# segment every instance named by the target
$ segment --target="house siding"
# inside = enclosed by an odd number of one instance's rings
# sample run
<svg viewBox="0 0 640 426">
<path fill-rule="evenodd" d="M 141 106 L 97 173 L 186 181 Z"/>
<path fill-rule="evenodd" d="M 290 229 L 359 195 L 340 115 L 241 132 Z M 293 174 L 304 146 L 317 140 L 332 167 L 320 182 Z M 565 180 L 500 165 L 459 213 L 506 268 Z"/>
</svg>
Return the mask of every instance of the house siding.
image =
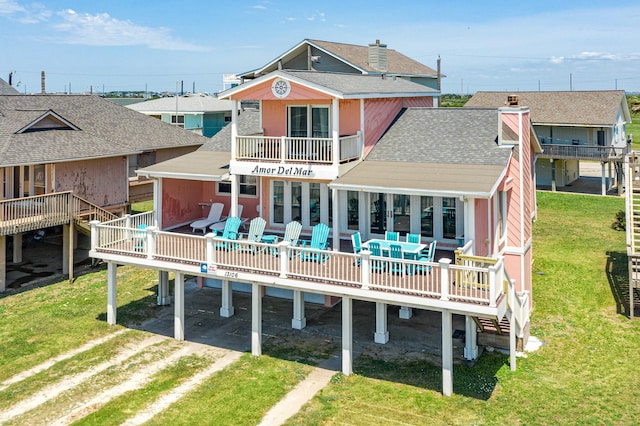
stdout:
<svg viewBox="0 0 640 426">
<path fill-rule="evenodd" d="M 371 99 L 365 100 L 364 108 L 365 122 L 365 139 L 364 143 L 365 147 L 364 155 L 367 156 L 371 150 L 387 129 L 401 110 L 403 105 L 401 99 L 395 98 L 390 99 Z"/>
<path fill-rule="evenodd" d="M 111 157 L 109 158 L 59 163 L 55 164 L 55 191 L 73 191 L 76 195 L 102 207 L 124 205 L 127 201 L 127 190 L 128 184 L 126 158 L 120 157 Z"/>
<path fill-rule="evenodd" d="M 474 223 L 475 230 L 475 235 L 472 236 L 475 244 L 474 249 L 474 254 L 481 256 L 488 256 L 488 245 L 486 241 L 489 239 L 488 219 L 489 217 L 489 201 L 484 199 L 475 199 L 475 225 Z"/>
<path fill-rule="evenodd" d="M 238 100 L 252 100 L 259 99 L 264 101 L 271 100 L 280 100 L 273 95 L 271 87 L 274 79 L 270 79 L 251 88 L 248 88 L 232 96 L 231 99 Z M 310 100 L 331 99 L 331 95 L 291 82 L 291 89 L 288 98 L 292 100 Z"/>
</svg>

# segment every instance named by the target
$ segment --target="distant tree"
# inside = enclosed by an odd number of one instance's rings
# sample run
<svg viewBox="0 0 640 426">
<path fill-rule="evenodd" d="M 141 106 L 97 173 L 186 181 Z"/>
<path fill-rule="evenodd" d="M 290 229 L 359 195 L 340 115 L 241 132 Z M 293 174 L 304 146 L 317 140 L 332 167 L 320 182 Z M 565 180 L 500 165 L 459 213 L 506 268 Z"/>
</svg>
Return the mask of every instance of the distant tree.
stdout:
<svg viewBox="0 0 640 426">
<path fill-rule="evenodd" d="M 443 94 L 440 98 L 440 107 L 460 107 L 464 106 L 471 96 L 471 95 L 447 94 Z"/>
</svg>

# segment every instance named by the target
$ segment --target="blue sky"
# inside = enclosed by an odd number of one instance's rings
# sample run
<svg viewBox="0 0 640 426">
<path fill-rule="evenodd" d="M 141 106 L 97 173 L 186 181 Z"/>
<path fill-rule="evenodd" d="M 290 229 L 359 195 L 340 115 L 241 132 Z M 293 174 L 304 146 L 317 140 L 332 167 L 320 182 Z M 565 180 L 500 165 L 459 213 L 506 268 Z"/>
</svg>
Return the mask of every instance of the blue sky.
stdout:
<svg viewBox="0 0 640 426">
<path fill-rule="evenodd" d="M 365 45 L 377 40 L 435 69 L 438 55 L 442 57 L 443 93 L 471 93 L 480 90 L 570 90 L 622 89 L 632 92 L 640 91 L 640 46 L 637 40 L 640 6 L 639 0 L 597 1 L 437 1 L 372 0 L 357 2 L 326 0 L 313 2 L 248 0 L 243 2 L 201 1 L 192 0 L 143 2 L 134 0 L 44 1 L 0 0 L 0 77 L 6 80 L 13 70 L 18 90 L 29 93 L 40 91 L 40 70 L 46 70 L 47 92 L 77 92 L 121 90 L 175 91 L 177 81 L 184 81 L 185 90 L 215 92 L 222 89 L 222 74 L 246 71 L 262 65 L 306 38 Z"/>
</svg>

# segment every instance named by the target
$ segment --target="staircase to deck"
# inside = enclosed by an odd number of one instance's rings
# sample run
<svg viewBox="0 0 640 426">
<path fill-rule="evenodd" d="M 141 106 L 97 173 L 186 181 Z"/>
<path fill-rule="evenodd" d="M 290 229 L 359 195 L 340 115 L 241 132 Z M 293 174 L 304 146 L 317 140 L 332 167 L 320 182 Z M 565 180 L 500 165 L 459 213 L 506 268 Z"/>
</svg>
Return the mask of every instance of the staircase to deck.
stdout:
<svg viewBox="0 0 640 426">
<path fill-rule="evenodd" d="M 517 340 L 515 349 L 522 352 L 524 344 L 528 338 L 530 310 L 527 292 L 520 293 L 516 291 L 514 283 L 505 271 L 504 281 L 504 291 L 507 296 L 507 310 L 503 318 L 489 317 L 472 317 L 480 333 L 478 337 L 479 342 L 485 346 L 506 347 L 510 346 L 512 326 Z M 455 263 L 459 265 L 473 266 L 479 268 L 497 264 L 497 258 L 476 256 L 464 252 L 464 248 L 455 252 Z M 477 278 L 461 275 L 456 280 L 463 283 L 470 279 L 476 285 L 484 285 L 477 282 Z"/>
<path fill-rule="evenodd" d="M 634 290 L 640 288 L 640 153 L 636 151 L 632 151 L 627 157 L 625 164 L 627 172 L 625 175 L 626 193 L 626 232 L 628 261 L 629 281 L 629 314 L 632 319 L 634 315 Z"/>
</svg>

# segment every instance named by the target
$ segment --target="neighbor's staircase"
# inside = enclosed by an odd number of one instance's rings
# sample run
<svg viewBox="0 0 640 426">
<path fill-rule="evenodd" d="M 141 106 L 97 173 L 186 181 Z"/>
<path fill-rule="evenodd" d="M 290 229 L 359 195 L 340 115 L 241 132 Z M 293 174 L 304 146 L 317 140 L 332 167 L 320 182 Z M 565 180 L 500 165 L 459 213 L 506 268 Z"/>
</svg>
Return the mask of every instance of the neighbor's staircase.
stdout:
<svg viewBox="0 0 640 426">
<path fill-rule="evenodd" d="M 625 163 L 627 173 L 625 173 L 626 197 L 626 233 L 628 262 L 629 280 L 629 313 L 632 318 L 634 315 L 634 289 L 640 288 L 640 153 L 633 151 L 627 156 Z"/>
<path fill-rule="evenodd" d="M 66 224 L 72 224 L 82 233 L 90 235 L 90 221 L 95 220 L 105 221 L 114 219 L 118 216 L 82 198 L 75 195 L 70 191 L 62 192 L 0 201 L 0 236 L 16 234 Z"/>
</svg>

